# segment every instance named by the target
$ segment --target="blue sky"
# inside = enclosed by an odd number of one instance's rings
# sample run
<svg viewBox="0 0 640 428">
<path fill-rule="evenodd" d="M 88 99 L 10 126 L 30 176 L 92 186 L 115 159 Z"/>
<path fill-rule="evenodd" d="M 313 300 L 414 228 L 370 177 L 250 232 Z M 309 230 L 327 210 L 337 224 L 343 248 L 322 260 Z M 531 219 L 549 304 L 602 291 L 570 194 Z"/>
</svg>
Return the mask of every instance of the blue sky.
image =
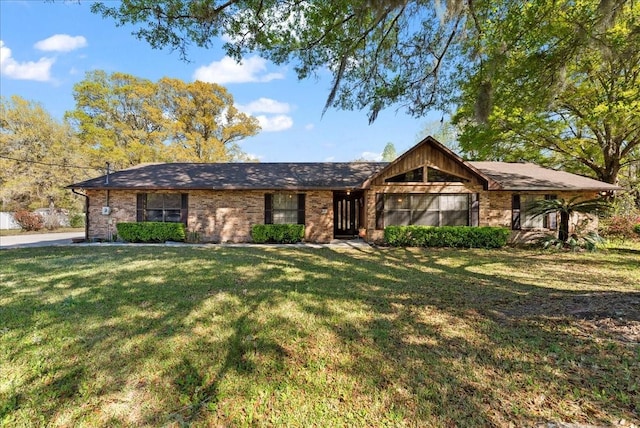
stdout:
<svg viewBox="0 0 640 428">
<path fill-rule="evenodd" d="M 373 125 L 368 124 L 366 111 L 344 111 L 331 109 L 322 117 L 322 111 L 331 83 L 331 76 L 328 71 L 321 72 L 317 79 L 298 81 L 292 66 L 276 66 L 255 55 L 245 57 L 241 66 L 226 56 L 219 45 L 207 50 L 192 47 L 188 54 L 190 62 L 182 61 L 178 53 L 170 50 L 153 50 L 148 44 L 131 36 L 131 27 L 116 27 L 114 22 L 91 13 L 88 2 L 81 3 L 59 0 L 52 3 L 35 0 L 20 1 L 0 0 L 0 38 L 1 42 L 0 93 L 4 96 L 18 95 L 28 100 L 41 103 L 52 116 L 61 119 L 65 112 L 74 108 L 72 86 L 83 79 L 88 71 L 99 69 L 108 73 L 122 72 L 155 81 L 165 76 L 189 81 L 200 80 L 218 83 L 227 88 L 240 108 L 260 119 L 263 129 L 259 135 L 243 140 L 240 144 L 242 150 L 264 162 L 295 161 L 299 162 L 350 161 L 357 159 L 378 160 L 386 143 L 393 142 L 399 154 L 419 141 L 426 126 L 431 125 L 441 117 L 435 111 L 432 117 L 416 119 L 394 109 L 383 111 Z"/>
</svg>

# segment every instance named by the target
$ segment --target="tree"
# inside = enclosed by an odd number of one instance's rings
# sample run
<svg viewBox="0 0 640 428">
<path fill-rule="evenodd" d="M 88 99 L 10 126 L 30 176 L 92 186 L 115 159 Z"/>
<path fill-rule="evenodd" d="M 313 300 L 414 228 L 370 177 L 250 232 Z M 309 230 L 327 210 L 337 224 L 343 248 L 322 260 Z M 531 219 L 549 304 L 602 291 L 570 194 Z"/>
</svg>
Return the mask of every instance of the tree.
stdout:
<svg viewBox="0 0 640 428">
<path fill-rule="evenodd" d="M 598 29 L 589 35 L 590 43 L 574 54 L 564 64 L 561 75 L 551 76 L 538 66 L 527 65 L 525 54 L 515 55 L 502 62 L 499 73 L 479 67 L 474 70 L 463 90 L 463 99 L 455 119 L 464 129 L 460 139 L 462 152 L 473 158 L 513 161 L 526 160 L 591 176 L 610 183 L 617 183 L 621 171 L 631 171 L 640 160 L 640 3 L 632 2 L 620 6 L 615 24 Z M 558 38 L 572 29 L 568 18 L 545 27 L 545 39 L 552 33 Z M 538 84 L 548 81 L 547 87 L 537 87 L 536 91 L 529 91 L 525 74 L 538 70 L 546 79 L 537 79 Z M 477 94 L 491 81 L 491 104 L 484 107 L 479 106 Z"/>
<path fill-rule="evenodd" d="M 163 78 L 158 83 L 158 91 L 161 96 L 161 104 L 168 120 L 167 131 L 170 142 L 170 157 L 176 161 L 217 162 L 244 159 L 244 155 L 236 142 L 254 134 L 259 130 L 258 120 L 238 111 L 234 105 L 232 96 L 220 85 L 201 82 L 186 83 L 177 79 Z"/>
<path fill-rule="evenodd" d="M 566 61 L 591 41 L 590 35 L 599 29 L 615 24 L 618 20 L 616 12 L 622 5 L 634 3 L 630 0 L 551 0 L 516 2 L 508 0 L 487 1 L 451 0 L 445 2 L 414 0 L 307 0 L 283 0 L 266 2 L 262 0 L 157 0 L 130 0 L 118 3 L 96 2 L 91 11 L 115 20 L 118 25 L 135 24 L 138 29 L 133 33 L 155 48 L 168 47 L 179 50 L 184 58 L 191 43 L 208 48 L 221 36 L 225 36 L 227 54 L 239 60 L 247 52 L 256 51 L 276 64 L 293 63 L 299 78 L 307 78 L 328 67 L 333 74 L 333 84 L 325 107 L 369 109 L 369 120 L 374 121 L 381 109 L 398 103 L 417 117 L 434 108 L 448 108 L 457 95 L 456 88 L 468 68 L 482 67 L 496 74 L 505 58 L 510 58 L 514 53 L 525 59 L 523 66 L 535 68 L 545 65 L 545 73 L 534 75 L 533 86 L 545 87 L 546 79 L 562 70 Z M 479 99 L 490 101 L 490 79 L 478 95 Z M 559 22 L 569 22 L 564 33 L 546 32 Z"/>
<path fill-rule="evenodd" d="M 79 150 L 79 142 L 69 124 L 56 122 L 40 104 L 28 101 L 16 95 L 10 98 L 0 97 L 0 200 L 4 209 L 24 209 L 46 207 L 52 203 L 61 208 L 75 208 L 78 203 L 71 193 L 62 187 L 73 182 L 90 177 L 95 171 L 84 168 L 85 164 Z"/>
<path fill-rule="evenodd" d="M 428 136 L 431 136 L 444 145 L 456 153 L 460 153 L 460 148 L 458 144 L 458 129 L 451 121 L 446 119 L 443 116 L 442 120 L 432 121 L 426 123 L 421 131 L 417 136 L 417 141 L 421 141 Z"/>
<path fill-rule="evenodd" d="M 394 145 L 392 142 L 388 142 L 385 146 L 383 151 L 382 154 L 382 160 L 385 162 L 391 162 L 397 158 L 397 153 Z"/>
<path fill-rule="evenodd" d="M 74 98 L 76 102 L 76 109 L 65 115 L 76 126 L 80 138 L 84 143 L 89 162 L 95 166 L 103 166 L 107 161 L 117 170 L 145 162 L 160 162 L 168 160 L 164 143 L 168 136 L 164 124 L 166 120 L 157 98 L 155 86 L 151 81 L 122 73 L 107 75 L 103 70 L 87 72 L 85 79 L 74 85 Z"/>
<path fill-rule="evenodd" d="M 228 161 L 245 158 L 236 142 L 259 131 L 259 126 L 256 119 L 237 111 L 233 104 L 233 97 L 221 86 L 202 82 L 186 83 L 176 79 L 165 78 L 156 83 L 123 73 L 115 73 L 108 75 L 103 71 L 88 72 L 85 79 L 74 86 L 76 109 L 66 114 L 77 128 L 92 165 L 100 166 L 108 161 L 116 170 L 147 162 L 187 161 L 200 162 Z"/>
</svg>

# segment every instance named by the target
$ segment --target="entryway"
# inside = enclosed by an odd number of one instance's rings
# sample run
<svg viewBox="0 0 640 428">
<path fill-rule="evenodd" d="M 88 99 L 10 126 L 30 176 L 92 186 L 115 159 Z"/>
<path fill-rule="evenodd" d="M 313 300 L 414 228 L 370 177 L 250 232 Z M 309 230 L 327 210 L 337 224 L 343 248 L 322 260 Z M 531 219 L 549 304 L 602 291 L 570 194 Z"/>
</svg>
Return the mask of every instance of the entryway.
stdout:
<svg viewBox="0 0 640 428">
<path fill-rule="evenodd" d="M 364 222 L 364 193 L 361 191 L 343 191 L 341 192 L 334 192 L 333 200 L 334 210 L 334 237 L 338 239 L 350 239 L 358 236 L 358 232 L 361 226 Z"/>
</svg>

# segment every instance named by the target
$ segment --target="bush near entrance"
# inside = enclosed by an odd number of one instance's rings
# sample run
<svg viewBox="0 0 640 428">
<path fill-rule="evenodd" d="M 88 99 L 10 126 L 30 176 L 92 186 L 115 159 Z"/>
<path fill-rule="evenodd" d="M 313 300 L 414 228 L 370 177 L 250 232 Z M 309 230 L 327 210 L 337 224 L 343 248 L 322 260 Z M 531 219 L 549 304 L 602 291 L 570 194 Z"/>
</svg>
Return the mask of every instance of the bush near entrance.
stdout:
<svg viewBox="0 0 640 428">
<path fill-rule="evenodd" d="M 494 227 L 443 226 L 442 227 L 424 226 L 387 226 L 384 231 L 384 238 L 386 243 L 392 246 L 431 247 L 476 248 L 500 248 L 506 245 L 510 234 L 509 229 Z"/>
</svg>

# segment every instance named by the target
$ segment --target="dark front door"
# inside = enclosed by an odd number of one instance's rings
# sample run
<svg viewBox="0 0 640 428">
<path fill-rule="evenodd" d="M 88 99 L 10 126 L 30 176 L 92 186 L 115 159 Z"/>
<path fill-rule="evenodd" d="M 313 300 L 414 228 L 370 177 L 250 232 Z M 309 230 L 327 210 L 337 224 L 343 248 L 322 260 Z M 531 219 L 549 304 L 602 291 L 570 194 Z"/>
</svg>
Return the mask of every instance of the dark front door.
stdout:
<svg viewBox="0 0 640 428">
<path fill-rule="evenodd" d="M 353 237 L 358 235 L 358 231 L 362 220 L 362 210 L 364 198 L 362 192 L 334 192 L 334 237 L 338 238 L 343 237 Z"/>
</svg>

